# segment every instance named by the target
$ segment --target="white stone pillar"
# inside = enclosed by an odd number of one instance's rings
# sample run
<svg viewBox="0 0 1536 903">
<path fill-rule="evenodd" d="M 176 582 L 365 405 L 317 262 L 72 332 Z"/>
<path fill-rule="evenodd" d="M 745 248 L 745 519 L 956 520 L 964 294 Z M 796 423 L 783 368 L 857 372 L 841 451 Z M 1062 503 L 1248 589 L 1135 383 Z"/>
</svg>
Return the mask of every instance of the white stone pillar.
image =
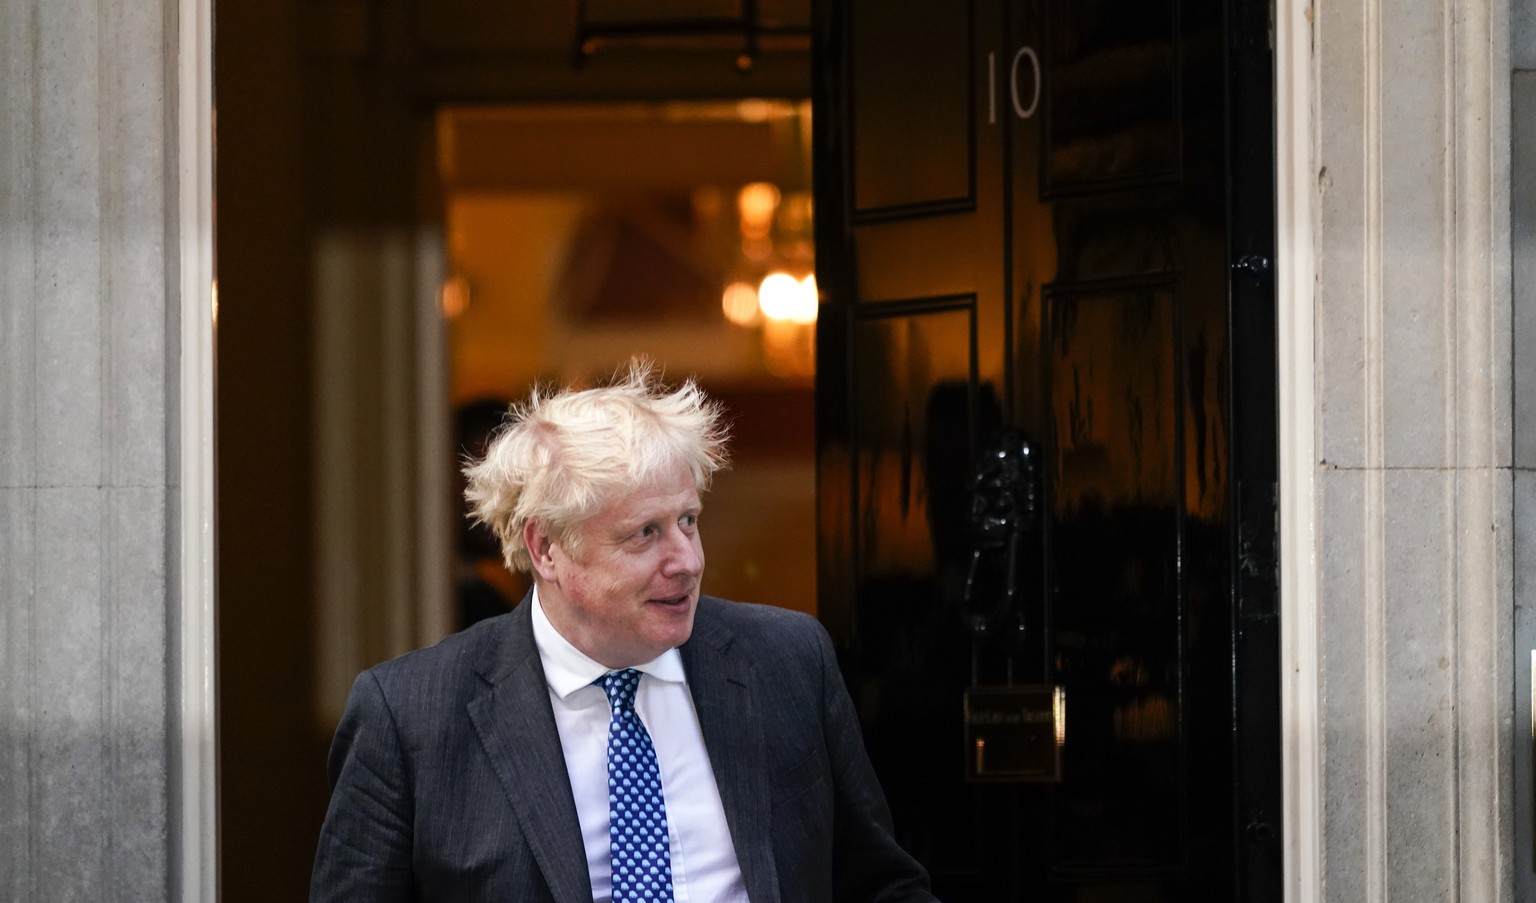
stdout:
<svg viewBox="0 0 1536 903">
<path fill-rule="evenodd" d="M 183 877 L 184 828 L 198 847 L 212 822 L 188 825 L 183 803 L 211 814 L 211 781 L 190 792 L 182 780 L 189 733 L 201 733 L 190 753 L 212 766 L 209 709 L 184 712 L 183 663 L 209 664 L 183 647 L 185 563 L 207 547 L 183 542 L 183 487 L 186 429 L 183 405 L 207 413 L 183 390 L 184 326 L 209 339 L 182 311 L 184 265 L 198 262 L 207 274 L 209 223 L 188 221 L 186 209 L 211 210 L 193 180 L 206 177 L 208 162 L 188 168 L 179 141 L 188 120 L 206 130 L 212 123 L 179 88 L 187 70 L 206 80 L 206 39 L 187 36 L 207 24 L 207 3 L 170 0 L 0 0 L 0 899 L 66 901 L 199 899 L 213 887 L 208 875 Z"/>
<path fill-rule="evenodd" d="M 1316 718 L 1311 725 L 1288 724 L 1293 837 L 1301 854 L 1292 865 L 1291 899 L 1354 903 L 1411 900 L 1499 901 L 1512 899 L 1512 624 L 1511 335 L 1509 215 L 1509 6 L 1502 0 L 1279 4 L 1293 41 L 1304 41 L 1310 70 L 1292 76 L 1308 85 L 1307 171 L 1289 186 L 1316 264 L 1312 280 L 1281 300 L 1309 307 L 1312 360 L 1286 359 L 1292 398 L 1311 393 L 1310 422 L 1289 422 L 1290 479 L 1307 488 L 1311 499 L 1286 513 L 1312 522 L 1310 548 L 1289 547 L 1288 618 L 1300 611 L 1312 620 L 1289 624 L 1296 649 L 1311 644 L 1316 677 L 1293 680 L 1288 713 Z"/>
</svg>

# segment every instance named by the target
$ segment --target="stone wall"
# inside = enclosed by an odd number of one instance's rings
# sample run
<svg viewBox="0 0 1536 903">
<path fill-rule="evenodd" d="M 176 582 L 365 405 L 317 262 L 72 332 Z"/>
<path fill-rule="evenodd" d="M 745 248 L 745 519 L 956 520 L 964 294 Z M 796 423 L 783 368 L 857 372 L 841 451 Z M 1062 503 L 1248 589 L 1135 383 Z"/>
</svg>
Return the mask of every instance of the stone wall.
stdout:
<svg viewBox="0 0 1536 903">
<path fill-rule="evenodd" d="M 1326 901 L 1509 900 L 1512 890 L 1512 719 L 1513 513 L 1510 362 L 1508 9 L 1495 0 L 1432 0 L 1403 4 L 1365 3 L 1313 4 L 1315 179 L 1315 373 L 1316 585 L 1321 792 L 1320 888 Z"/>
<path fill-rule="evenodd" d="M 173 889 L 175 659 L 179 495 L 177 487 L 178 332 L 175 144 L 176 3 L 158 0 L 100 3 L 0 0 L 0 899 L 39 901 L 164 900 Z"/>
</svg>

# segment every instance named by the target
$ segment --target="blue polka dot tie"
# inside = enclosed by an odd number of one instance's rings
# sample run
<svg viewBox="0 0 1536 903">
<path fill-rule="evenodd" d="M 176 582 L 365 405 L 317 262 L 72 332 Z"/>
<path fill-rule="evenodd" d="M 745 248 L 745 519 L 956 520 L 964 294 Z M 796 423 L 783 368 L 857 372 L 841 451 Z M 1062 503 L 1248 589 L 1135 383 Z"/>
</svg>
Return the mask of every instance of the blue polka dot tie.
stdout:
<svg viewBox="0 0 1536 903">
<path fill-rule="evenodd" d="M 601 681 L 612 710 L 608 741 L 609 810 L 613 903 L 671 903 L 673 898 L 668 825 L 656 752 L 648 733 L 633 707 L 641 672 L 636 669 L 608 673 Z"/>
</svg>

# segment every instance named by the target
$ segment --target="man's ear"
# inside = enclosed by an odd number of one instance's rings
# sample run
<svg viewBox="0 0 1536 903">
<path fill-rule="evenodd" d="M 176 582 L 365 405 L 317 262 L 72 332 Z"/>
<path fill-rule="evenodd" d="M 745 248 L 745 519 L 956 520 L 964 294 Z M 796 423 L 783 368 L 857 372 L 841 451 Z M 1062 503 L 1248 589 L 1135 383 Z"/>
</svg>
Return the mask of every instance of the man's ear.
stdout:
<svg viewBox="0 0 1536 903">
<path fill-rule="evenodd" d="M 537 522 L 531 519 L 525 522 L 523 529 L 523 537 L 535 574 L 542 579 L 553 579 L 554 575 L 551 551 L 553 541 Z"/>
</svg>

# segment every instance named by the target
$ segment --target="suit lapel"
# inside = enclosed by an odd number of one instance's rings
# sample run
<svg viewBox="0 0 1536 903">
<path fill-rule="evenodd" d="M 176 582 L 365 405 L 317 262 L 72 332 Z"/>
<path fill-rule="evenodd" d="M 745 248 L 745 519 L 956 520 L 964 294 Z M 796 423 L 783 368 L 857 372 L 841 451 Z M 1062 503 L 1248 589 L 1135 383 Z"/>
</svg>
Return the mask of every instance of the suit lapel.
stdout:
<svg viewBox="0 0 1536 903">
<path fill-rule="evenodd" d="M 751 665 L 739 654 L 731 655 L 734 636 L 712 613 L 712 604 L 701 598 L 692 638 L 679 648 L 749 899 L 755 903 L 776 903 L 780 898 L 772 847 L 770 785 L 765 761 L 761 711 L 751 680 Z"/>
<path fill-rule="evenodd" d="M 524 835 L 557 903 L 590 903 L 592 896 L 585 852 L 557 728 L 549 700 L 547 685 L 532 636 L 531 605 L 527 599 L 513 611 L 500 643 L 490 648 L 475 669 L 489 683 L 486 692 L 469 703 L 467 711 L 504 791 L 517 814 Z"/>
</svg>

